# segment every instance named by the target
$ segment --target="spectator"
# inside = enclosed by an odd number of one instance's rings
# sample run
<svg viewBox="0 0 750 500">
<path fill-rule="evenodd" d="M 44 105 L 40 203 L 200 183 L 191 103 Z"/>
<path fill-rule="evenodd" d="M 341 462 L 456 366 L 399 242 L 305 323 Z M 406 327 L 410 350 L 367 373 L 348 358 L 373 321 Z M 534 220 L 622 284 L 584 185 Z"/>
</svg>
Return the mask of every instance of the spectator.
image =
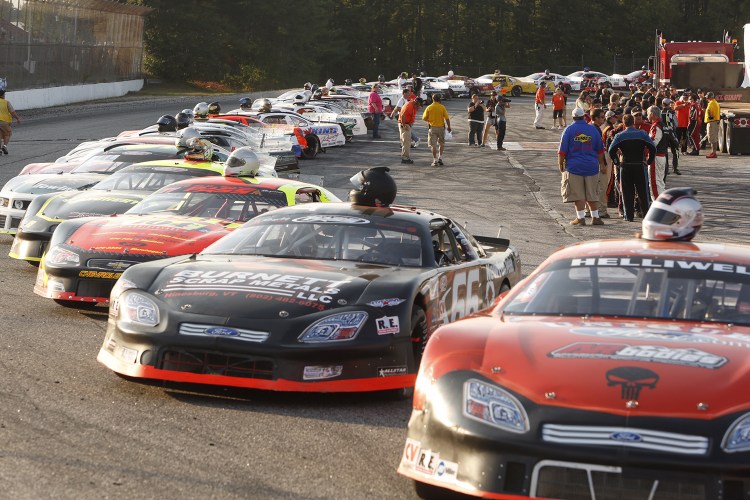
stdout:
<svg viewBox="0 0 750 500">
<path fill-rule="evenodd" d="M 547 84 L 546 81 L 542 81 L 539 86 L 536 92 L 535 101 L 535 109 L 536 113 L 535 116 L 534 125 L 536 129 L 546 129 L 542 126 L 543 120 L 543 109 L 546 109 L 546 88 Z"/>
<path fill-rule="evenodd" d="M 605 157 L 604 166 L 604 170 L 600 171 L 597 190 L 599 196 L 597 200 L 599 204 L 599 217 L 603 219 L 610 218 L 607 209 L 607 200 L 608 200 L 612 170 L 610 165 Z M 606 122 L 606 118 L 605 111 L 599 108 L 592 111 L 591 116 L 592 120 L 591 124 L 596 128 L 602 140 L 602 144 L 604 144 L 604 132 L 603 128 Z"/>
<path fill-rule="evenodd" d="M 656 106 L 651 106 L 648 110 L 648 117 L 651 124 L 651 128 L 649 136 L 656 146 L 656 154 L 653 161 L 648 164 L 648 173 L 649 191 L 652 203 L 665 190 L 665 182 L 666 156 L 668 149 L 669 142 L 667 136 L 664 132 L 660 109 Z"/>
<path fill-rule="evenodd" d="M 483 146 L 487 144 L 487 140 L 490 130 L 494 128 L 496 137 L 497 138 L 496 128 L 495 123 L 496 118 L 495 115 L 495 107 L 498 101 L 497 98 L 497 92 L 493 90 L 487 103 L 486 108 L 486 116 L 482 141 Z"/>
<path fill-rule="evenodd" d="M 589 104 L 587 100 L 588 94 L 588 92 L 584 90 L 580 93 L 579 97 L 576 101 L 576 106 L 577 108 L 581 108 L 585 112 L 589 111 Z"/>
<path fill-rule="evenodd" d="M 651 163 L 656 154 L 655 144 L 645 132 L 636 128 L 633 115 L 623 115 L 625 130 L 616 134 L 608 150 L 608 154 L 619 170 L 620 190 L 622 197 L 623 218 L 631 223 L 634 219 L 635 205 L 635 196 L 637 195 L 641 214 L 647 213 L 649 207 L 646 183 L 645 165 Z M 644 164 L 644 151 L 649 152 Z"/>
<path fill-rule="evenodd" d="M 565 118 L 564 119 L 565 98 L 562 90 L 559 86 L 555 91 L 552 97 L 553 113 L 553 128 L 562 129 Z"/>
<path fill-rule="evenodd" d="M 571 225 L 585 226 L 585 209 L 587 204 L 592 215 L 592 225 L 604 225 L 598 210 L 598 191 L 599 173 L 605 170 L 602 139 L 596 128 L 584 121 L 584 111 L 580 108 L 575 108 L 572 114 L 574 122 L 563 131 L 558 153 L 558 166 L 562 175 L 561 186 L 561 194 L 565 203 L 573 203 L 576 211 L 576 218 L 571 221 Z"/>
<path fill-rule="evenodd" d="M 11 103 L 5 99 L 6 90 L 3 87 L 0 91 L 0 150 L 2 154 L 9 155 L 8 144 L 12 135 L 11 125 L 14 117 L 18 125 L 21 121 Z"/>
<path fill-rule="evenodd" d="M 690 107 L 689 98 L 687 93 L 683 93 L 681 99 L 675 103 L 674 109 L 677 121 L 676 137 L 680 145 L 680 152 L 686 155 L 688 142 L 687 132 L 690 120 Z"/>
<path fill-rule="evenodd" d="M 484 121 L 484 114 L 485 108 L 482 102 L 479 98 L 477 94 L 474 94 L 471 99 L 468 109 L 468 119 L 469 123 L 468 144 L 471 146 L 476 145 L 477 147 L 484 146 L 482 140 Z M 474 137 L 474 136 L 476 136 L 476 143 Z"/>
<path fill-rule="evenodd" d="M 505 151 L 503 144 L 506 132 L 507 121 L 506 114 L 506 110 L 510 105 L 510 99 L 503 96 L 500 96 L 495 107 L 496 123 L 497 149 L 499 151 Z"/>
<path fill-rule="evenodd" d="M 433 96 L 433 102 L 425 110 L 423 114 L 422 119 L 428 123 L 428 144 L 431 148 L 433 159 L 432 166 L 444 165 L 442 155 L 444 150 L 446 126 L 448 133 L 452 132 L 450 123 L 450 119 L 446 108 L 441 102 L 441 97 L 439 93 Z"/>
<path fill-rule="evenodd" d="M 617 178 L 619 174 L 614 167 L 611 157 L 605 153 L 605 160 L 607 172 L 604 176 L 600 176 L 600 197 L 599 201 L 600 205 L 600 216 L 603 218 L 610 218 L 604 215 L 607 211 L 602 212 L 602 207 L 611 208 L 616 208 L 621 197 L 619 193 Z M 618 121 L 618 117 L 615 111 L 610 110 L 605 113 L 605 122 L 602 128 L 602 139 L 606 152 L 614 139 L 615 131 L 619 125 Z"/>
<path fill-rule="evenodd" d="M 405 89 L 407 81 L 407 74 L 406 72 L 402 72 L 398 77 L 397 82 L 399 89 Z"/>
<path fill-rule="evenodd" d="M 416 98 L 409 87 L 407 87 L 402 90 L 402 95 L 397 102 L 390 115 L 390 118 L 393 119 L 399 116 L 399 113 L 406 103 Z M 415 148 L 418 146 L 419 140 L 415 132 L 412 127 L 410 127 L 411 133 L 411 147 Z M 400 124 L 400 118 L 399 121 Z"/>
<path fill-rule="evenodd" d="M 423 89 L 423 84 L 422 80 L 416 73 L 412 73 L 412 83 L 415 95 L 418 97 L 421 97 L 422 87 Z"/>
<path fill-rule="evenodd" d="M 700 155 L 701 135 L 701 131 L 704 112 L 700 104 L 698 95 L 694 93 L 690 97 L 690 105 L 688 131 L 689 142 L 693 150 L 687 154 L 695 156 Z"/>
<path fill-rule="evenodd" d="M 666 136 L 668 147 L 672 154 L 672 163 L 674 174 L 682 175 L 678 167 L 679 157 L 679 142 L 676 135 L 677 121 L 676 112 L 671 108 L 675 103 L 669 98 L 664 98 L 661 102 L 661 120 L 663 128 L 663 132 Z M 666 157 L 667 162 L 665 168 L 665 178 L 669 170 L 669 156 L 668 153 Z"/>
<path fill-rule="evenodd" d="M 706 96 L 708 101 L 704 118 L 704 120 L 707 124 L 707 133 L 708 141 L 711 146 L 712 152 L 707 155 L 706 158 L 717 158 L 720 117 L 721 112 L 719 104 L 713 92 L 709 92 Z"/>
<path fill-rule="evenodd" d="M 373 139 L 381 138 L 379 131 L 380 120 L 383 109 L 383 103 L 378 91 L 380 87 L 379 84 L 373 84 L 371 92 L 368 97 L 368 112 L 372 114 L 373 122 Z"/>
<path fill-rule="evenodd" d="M 330 76 L 325 85 L 325 88 L 330 91 L 330 90 L 334 85 L 334 81 L 332 77 L 331 78 Z"/>
<path fill-rule="evenodd" d="M 410 153 L 412 142 L 412 129 L 416 117 L 416 113 L 423 103 L 422 98 L 416 98 L 415 100 L 407 101 L 402 108 L 398 119 L 400 135 L 400 139 L 402 148 L 401 157 L 401 163 L 412 164 L 414 163 L 410 157 Z"/>
</svg>

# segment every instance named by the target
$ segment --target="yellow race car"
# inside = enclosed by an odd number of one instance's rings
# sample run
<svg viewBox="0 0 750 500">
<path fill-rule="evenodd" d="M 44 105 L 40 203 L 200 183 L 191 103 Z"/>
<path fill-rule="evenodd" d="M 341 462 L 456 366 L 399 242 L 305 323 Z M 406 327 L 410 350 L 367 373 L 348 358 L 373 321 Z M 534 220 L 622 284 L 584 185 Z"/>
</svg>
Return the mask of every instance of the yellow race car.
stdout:
<svg viewBox="0 0 750 500">
<path fill-rule="evenodd" d="M 478 82 L 491 82 L 497 92 L 504 94 L 509 94 L 516 97 L 524 93 L 536 93 L 537 87 L 533 80 L 521 77 L 516 77 L 500 74 L 487 74 L 474 79 Z"/>
</svg>

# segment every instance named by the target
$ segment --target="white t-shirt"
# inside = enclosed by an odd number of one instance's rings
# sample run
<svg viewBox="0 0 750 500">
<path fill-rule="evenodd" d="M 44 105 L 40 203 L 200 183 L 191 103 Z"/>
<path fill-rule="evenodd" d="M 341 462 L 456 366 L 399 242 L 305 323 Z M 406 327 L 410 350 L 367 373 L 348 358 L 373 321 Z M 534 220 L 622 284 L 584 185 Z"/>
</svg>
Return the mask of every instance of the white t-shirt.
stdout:
<svg viewBox="0 0 750 500">
<path fill-rule="evenodd" d="M 406 86 L 407 82 L 408 81 L 404 78 L 400 76 L 399 76 L 398 80 L 397 80 L 399 88 L 402 89 Z"/>
<path fill-rule="evenodd" d="M 325 83 L 326 88 L 330 90 L 334 85 L 334 83 L 332 79 L 330 79 Z"/>
</svg>

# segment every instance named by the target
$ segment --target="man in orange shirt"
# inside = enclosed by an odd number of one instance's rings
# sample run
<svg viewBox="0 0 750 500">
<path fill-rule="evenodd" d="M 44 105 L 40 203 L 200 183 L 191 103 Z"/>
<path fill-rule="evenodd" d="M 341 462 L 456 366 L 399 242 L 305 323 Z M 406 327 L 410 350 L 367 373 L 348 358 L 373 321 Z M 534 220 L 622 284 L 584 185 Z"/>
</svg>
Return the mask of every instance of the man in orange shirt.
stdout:
<svg viewBox="0 0 750 500">
<path fill-rule="evenodd" d="M 562 88 L 558 87 L 555 91 L 552 97 L 553 113 L 553 130 L 557 125 L 557 129 L 563 129 L 566 125 L 564 115 L 565 101 L 565 97 Z"/>
<path fill-rule="evenodd" d="M 546 82 L 542 81 L 539 86 L 536 93 L 535 102 L 535 110 L 536 112 L 534 124 L 536 129 L 546 129 L 542 126 L 543 116 L 543 109 L 546 109 Z"/>
<path fill-rule="evenodd" d="M 401 109 L 398 120 L 402 150 L 401 157 L 401 163 L 412 164 L 414 163 L 410 156 L 410 151 L 412 142 L 411 133 L 412 128 L 415 121 L 417 111 L 424 101 L 420 98 L 415 98 L 417 99 L 407 101 Z"/>
</svg>

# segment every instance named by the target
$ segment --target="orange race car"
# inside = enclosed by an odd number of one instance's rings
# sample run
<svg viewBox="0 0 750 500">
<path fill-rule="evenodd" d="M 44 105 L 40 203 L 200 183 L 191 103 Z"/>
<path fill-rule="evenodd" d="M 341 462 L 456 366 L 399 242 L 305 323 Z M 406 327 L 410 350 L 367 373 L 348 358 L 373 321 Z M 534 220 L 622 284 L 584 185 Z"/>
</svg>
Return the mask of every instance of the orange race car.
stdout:
<svg viewBox="0 0 750 500">
<path fill-rule="evenodd" d="M 398 472 L 416 481 L 417 494 L 435 499 L 454 492 L 496 499 L 531 497 L 578 499 L 745 499 L 750 488 L 750 268 L 750 245 L 689 242 L 702 223 L 702 211 L 690 188 L 666 190 L 652 206 L 645 219 L 642 239 L 585 242 L 556 252 L 490 310 L 438 329 L 428 342 L 417 379 L 413 410 Z"/>
</svg>

